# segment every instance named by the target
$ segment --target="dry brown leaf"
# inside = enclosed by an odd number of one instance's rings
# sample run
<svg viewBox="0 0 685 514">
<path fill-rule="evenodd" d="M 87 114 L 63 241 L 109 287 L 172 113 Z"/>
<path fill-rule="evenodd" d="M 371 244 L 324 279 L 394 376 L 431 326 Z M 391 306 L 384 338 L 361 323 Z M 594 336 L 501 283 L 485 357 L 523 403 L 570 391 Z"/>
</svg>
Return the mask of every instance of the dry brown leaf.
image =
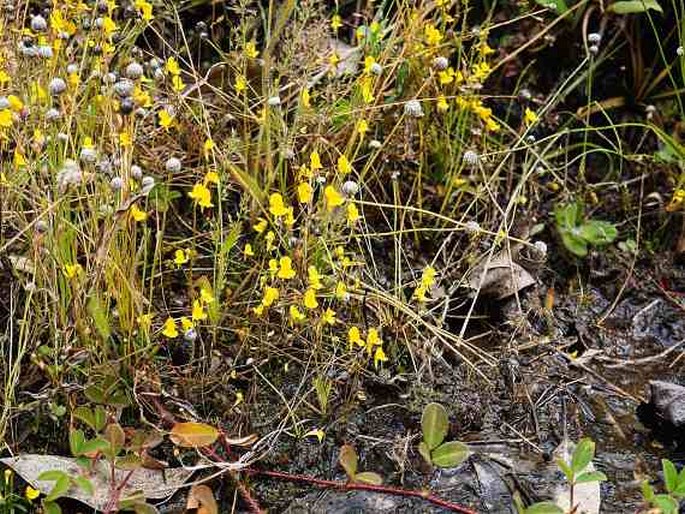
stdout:
<svg viewBox="0 0 685 514">
<path fill-rule="evenodd" d="M 249 447 L 253 445 L 258 439 L 257 434 L 250 434 L 244 437 L 230 438 L 226 438 L 227 443 L 232 446 L 245 447 Z"/>
<path fill-rule="evenodd" d="M 219 431 L 215 428 L 209 425 L 203 423 L 189 422 L 181 422 L 174 425 L 169 434 L 171 441 L 176 445 L 182 447 L 199 448 L 211 445 L 216 441 L 219 435 Z"/>
<path fill-rule="evenodd" d="M 212 490 L 207 485 L 194 485 L 190 491 L 187 502 L 186 509 L 197 509 L 197 514 L 218 514 L 218 506 Z"/>
</svg>

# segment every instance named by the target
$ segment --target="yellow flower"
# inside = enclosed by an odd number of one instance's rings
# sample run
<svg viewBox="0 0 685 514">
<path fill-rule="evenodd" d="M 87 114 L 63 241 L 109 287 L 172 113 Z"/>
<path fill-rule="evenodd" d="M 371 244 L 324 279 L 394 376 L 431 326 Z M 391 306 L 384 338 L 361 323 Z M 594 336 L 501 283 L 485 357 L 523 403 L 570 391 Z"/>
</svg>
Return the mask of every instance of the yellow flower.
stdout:
<svg viewBox="0 0 685 514">
<path fill-rule="evenodd" d="M 279 269 L 277 275 L 278 278 L 288 280 L 294 278 L 296 275 L 296 271 L 292 267 L 292 262 L 291 257 L 285 256 L 280 258 Z"/>
<path fill-rule="evenodd" d="M 273 250 L 275 248 L 274 243 L 275 237 L 275 233 L 271 230 L 266 234 L 265 238 L 266 244 L 266 251 L 269 252 Z"/>
<path fill-rule="evenodd" d="M 436 270 L 432 266 L 428 266 L 423 270 L 421 280 L 421 284 L 429 288 L 435 284 L 435 278 L 437 274 Z"/>
<path fill-rule="evenodd" d="M 243 254 L 245 257 L 249 257 L 254 256 L 254 252 L 251 244 L 247 243 L 244 248 L 243 253 Z"/>
<path fill-rule="evenodd" d="M 449 105 L 444 95 L 440 95 L 438 98 L 436 106 L 437 110 L 441 112 L 447 111 L 449 109 Z"/>
<path fill-rule="evenodd" d="M 289 313 L 291 320 L 295 322 L 299 322 L 305 320 L 306 316 L 302 313 L 296 305 L 291 305 L 289 308 Z"/>
<path fill-rule="evenodd" d="M 130 134 L 128 132 L 124 131 L 119 134 L 119 140 L 120 146 L 124 147 L 128 147 L 132 146 L 132 138 Z"/>
<path fill-rule="evenodd" d="M 0 110 L 0 128 L 8 128 L 12 126 L 12 114 L 10 110 L 8 109 L 2 109 L 4 110 Z"/>
<path fill-rule="evenodd" d="M 370 76 L 363 76 L 360 81 L 360 88 L 362 96 L 364 103 L 368 104 L 372 103 L 375 99 L 373 92 L 373 78 Z"/>
<path fill-rule="evenodd" d="M 340 206 L 344 203 L 344 198 L 334 187 L 329 185 L 325 187 L 324 194 L 326 207 L 329 212 Z"/>
<path fill-rule="evenodd" d="M 342 25 L 342 20 L 340 16 L 341 15 L 336 14 L 334 15 L 333 15 L 330 22 L 331 28 L 335 31 L 337 31 Z"/>
<path fill-rule="evenodd" d="M 252 309 L 254 313 L 258 316 L 261 316 L 263 313 L 265 308 L 263 304 L 260 304 Z"/>
<path fill-rule="evenodd" d="M 483 81 L 488 77 L 491 72 L 491 68 L 487 62 L 483 61 L 474 66 L 472 69 L 473 76 L 476 81 Z"/>
<path fill-rule="evenodd" d="M 29 486 L 26 487 L 25 492 L 25 496 L 30 502 L 34 500 L 39 497 L 41 493 L 40 492 L 39 490 L 35 489 L 29 485 Z"/>
<path fill-rule="evenodd" d="M 427 44 L 431 46 L 435 46 L 439 45 L 443 38 L 442 34 L 433 24 L 429 23 L 424 26 L 424 32 Z"/>
<path fill-rule="evenodd" d="M 284 202 L 282 195 L 279 193 L 272 193 L 269 198 L 269 211 L 273 216 L 277 217 L 281 217 L 287 215 L 287 207 Z"/>
<path fill-rule="evenodd" d="M 370 356 L 374 347 L 377 346 L 382 345 L 382 342 L 379 336 L 377 329 L 373 328 L 370 328 L 367 337 L 366 346 L 367 352 Z"/>
<path fill-rule="evenodd" d="M 208 171 L 205 176 L 203 180 L 204 183 L 207 184 L 211 183 L 212 184 L 218 185 L 220 181 L 219 176 L 216 172 L 212 171 Z"/>
<path fill-rule="evenodd" d="M 369 126 L 367 121 L 362 119 L 357 122 L 356 129 L 359 134 L 363 136 L 369 129 Z"/>
<path fill-rule="evenodd" d="M 313 195 L 313 189 L 308 182 L 303 182 L 298 185 L 297 190 L 298 201 L 301 203 L 308 203 L 312 201 Z"/>
<path fill-rule="evenodd" d="M 152 12 L 153 8 L 152 4 L 145 0 L 135 0 L 135 6 L 140 12 L 143 20 L 147 22 L 151 21 L 153 18 Z"/>
<path fill-rule="evenodd" d="M 210 153 L 212 149 L 213 150 L 215 146 L 214 142 L 211 138 L 207 138 L 204 142 L 203 145 L 203 149 L 205 153 Z"/>
<path fill-rule="evenodd" d="M 173 57 L 169 57 L 166 62 L 165 65 L 165 70 L 170 74 L 175 76 L 180 74 L 180 67 L 177 60 Z"/>
<path fill-rule="evenodd" d="M 211 200 L 211 192 L 205 185 L 200 183 L 196 183 L 193 187 L 192 191 L 188 193 L 188 196 L 195 201 L 196 204 L 203 208 L 208 208 L 213 207 Z"/>
<path fill-rule="evenodd" d="M 146 313 L 141 315 L 137 317 L 137 322 L 141 329 L 146 332 L 149 331 L 153 317 L 153 314 L 150 313 Z"/>
<path fill-rule="evenodd" d="M 165 322 L 163 326 L 162 334 L 169 338 L 176 338 L 178 335 L 178 333 L 175 320 L 173 318 L 169 317 Z"/>
<path fill-rule="evenodd" d="M 529 126 L 534 124 L 537 123 L 538 119 L 539 119 L 536 113 L 529 108 L 525 108 L 524 120 L 525 124 Z"/>
<path fill-rule="evenodd" d="M 130 210 L 130 216 L 137 222 L 143 222 L 147 219 L 148 215 L 146 211 L 140 210 L 135 202 L 131 207 Z"/>
<path fill-rule="evenodd" d="M 244 52 L 247 57 L 253 59 L 257 58 L 259 54 L 258 50 L 257 52 L 255 41 L 250 41 L 245 44 Z"/>
<path fill-rule="evenodd" d="M 313 150 L 310 155 L 310 167 L 312 171 L 315 171 L 323 168 L 322 164 L 321 163 L 320 156 L 317 150 Z"/>
<path fill-rule="evenodd" d="M 79 275 L 83 272 L 81 265 L 77 263 L 73 264 L 69 264 L 65 265 L 64 269 L 64 273 L 67 278 L 72 279 L 78 275 Z"/>
<path fill-rule="evenodd" d="M 347 222 L 349 226 L 353 226 L 361 217 L 357 208 L 354 203 L 351 202 L 347 204 Z"/>
<path fill-rule="evenodd" d="M 234 84 L 234 89 L 235 87 L 236 92 L 241 93 L 245 91 L 247 87 L 247 83 L 246 79 L 242 74 L 241 76 L 240 74 L 236 76 Z"/>
<path fill-rule="evenodd" d="M 339 55 L 335 52 L 333 52 L 329 57 L 328 61 L 331 69 L 334 70 L 336 69 L 340 61 L 340 59 Z"/>
<path fill-rule="evenodd" d="M 270 273 L 273 278 L 276 274 L 277 274 L 279 269 L 279 265 L 277 260 L 273 258 L 269 260 L 268 264 Z"/>
<path fill-rule="evenodd" d="M 113 19 L 109 16 L 105 16 L 102 20 L 102 29 L 108 39 L 114 32 L 118 31 L 117 30 L 117 26 Z"/>
<path fill-rule="evenodd" d="M 279 297 L 279 289 L 269 286 L 267 286 L 264 291 L 262 303 L 265 307 L 271 306 Z"/>
<path fill-rule="evenodd" d="M 180 319 L 182 330 L 184 333 L 187 332 L 195 326 L 194 322 L 186 316 L 182 316 Z"/>
<path fill-rule="evenodd" d="M 253 226 L 253 229 L 258 233 L 263 233 L 266 229 L 268 225 L 268 221 L 262 218 L 258 218 L 258 222 Z"/>
<path fill-rule="evenodd" d="M 173 90 L 177 92 L 181 92 L 185 87 L 185 84 L 179 75 L 174 75 L 172 78 L 172 84 Z"/>
<path fill-rule="evenodd" d="M 310 288 L 305 292 L 303 302 L 306 308 L 311 309 L 316 309 L 319 305 L 316 296 L 316 291 L 312 288 Z"/>
<path fill-rule="evenodd" d="M 320 275 L 318 271 L 314 265 L 310 265 L 308 268 L 308 280 L 311 288 L 317 290 L 322 288 L 321 279 Z"/>
<path fill-rule="evenodd" d="M 200 300 L 196 300 L 193 302 L 191 318 L 196 321 L 200 320 L 204 320 L 207 318 L 207 314 L 204 312 L 204 308 Z"/>
<path fill-rule="evenodd" d="M 487 131 L 495 132 L 499 131 L 501 127 L 499 123 L 497 123 L 493 118 L 489 118 L 485 120 L 486 126 Z"/>
<path fill-rule="evenodd" d="M 308 89 L 304 88 L 302 91 L 301 96 L 302 107 L 308 108 L 311 106 L 310 99 L 310 93 Z"/>
<path fill-rule="evenodd" d="M 321 319 L 324 324 L 333 325 L 337 322 L 336 313 L 331 308 L 327 308 L 323 314 Z"/>
<path fill-rule="evenodd" d="M 17 168 L 22 167 L 27 165 L 27 162 L 22 152 L 17 149 L 15 149 L 13 155 L 13 164 L 15 168 Z"/>
<path fill-rule="evenodd" d="M 7 98 L 11 110 L 18 113 L 21 112 L 24 107 L 24 103 L 23 102 L 20 98 L 15 95 L 8 95 Z"/>
<path fill-rule="evenodd" d="M 364 63 L 364 72 L 366 73 L 370 73 L 373 66 L 376 62 L 376 60 L 373 56 L 369 55 L 368 54 L 365 58 Z"/>
<path fill-rule="evenodd" d="M 159 121 L 160 126 L 166 129 L 172 126 L 174 119 L 166 109 L 162 109 L 164 110 L 159 111 L 158 115 Z"/>
<path fill-rule="evenodd" d="M 207 305 L 213 303 L 215 299 L 213 293 L 209 288 L 205 287 L 201 287 L 200 292 L 200 298 L 203 303 Z"/>
<path fill-rule="evenodd" d="M 338 281 L 336 285 L 335 291 L 334 294 L 337 299 L 341 300 L 345 299 L 345 298 L 347 294 L 347 288 L 344 282 L 342 281 Z"/>
<path fill-rule="evenodd" d="M 384 351 L 383 350 L 382 346 L 378 346 L 376 349 L 374 356 L 374 365 L 377 369 L 379 363 L 384 362 L 386 362 L 388 359 Z"/>
<path fill-rule="evenodd" d="M 365 347 L 365 343 L 361 336 L 359 329 L 355 326 L 352 326 L 348 331 L 348 340 L 351 345 L 355 344 L 362 348 Z"/>
<path fill-rule="evenodd" d="M 479 47 L 479 53 L 482 57 L 486 57 L 496 52 L 495 51 L 495 50 L 490 47 L 487 43 L 488 42 L 483 42 Z"/>
<path fill-rule="evenodd" d="M 180 266 L 186 263 L 189 259 L 188 252 L 185 251 L 181 249 L 177 249 L 175 252 L 174 257 L 174 263 L 178 266 Z"/>
<path fill-rule="evenodd" d="M 341 175 L 346 175 L 352 171 L 352 167 L 349 161 L 345 155 L 340 155 L 337 161 L 337 168 Z"/>
</svg>

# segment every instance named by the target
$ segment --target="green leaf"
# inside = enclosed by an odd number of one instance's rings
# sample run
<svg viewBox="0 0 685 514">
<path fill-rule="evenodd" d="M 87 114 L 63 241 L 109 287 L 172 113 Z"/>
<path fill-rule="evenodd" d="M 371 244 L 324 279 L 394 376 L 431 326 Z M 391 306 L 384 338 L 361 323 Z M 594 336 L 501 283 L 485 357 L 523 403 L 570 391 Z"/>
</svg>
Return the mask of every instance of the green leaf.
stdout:
<svg viewBox="0 0 685 514">
<path fill-rule="evenodd" d="M 595 451 L 595 444 L 590 438 L 583 438 L 577 443 L 572 455 L 571 466 L 575 474 L 581 473 L 593 459 Z"/>
<path fill-rule="evenodd" d="M 125 435 L 124 431 L 121 426 L 117 423 L 110 423 L 106 428 L 104 434 L 105 439 L 110 443 L 110 449 L 112 453 L 112 457 L 118 455 L 125 443 Z"/>
<path fill-rule="evenodd" d="M 573 202 L 565 205 L 560 205 L 555 208 L 554 214 L 556 222 L 559 228 L 565 228 L 569 229 L 577 227 L 582 222 L 583 216 L 583 210 L 581 205 L 577 202 Z"/>
<path fill-rule="evenodd" d="M 353 481 L 355 482 L 368 484 L 375 485 L 382 485 L 383 479 L 378 473 L 372 472 L 362 472 L 354 475 Z"/>
<path fill-rule="evenodd" d="M 448 432 L 449 424 L 448 416 L 444 407 L 437 403 L 430 403 L 425 408 L 422 415 L 421 423 L 423 436 L 423 440 L 431 451 L 443 442 Z"/>
<path fill-rule="evenodd" d="M 83 491 L 88 495 L 93 496 L 95 491 L 94 492 L 94 487 L 91 481 L 85 477 L 81 476 L 74 477 L 74 483 Z"/>
<path fill-rule="evenodd" d="M 81 450 L 81 454 L 85 456 L 92 456 L 109 448 L 110 448 L 110 443 L 107 441 L 100 438 L 94 438 L 94 439 L 87 441 L 82 445 Z"/>
<path fill-rule="evenodd" d="M 69 489 L 71 485 L 71 481 L 68 475 L 64 474 L 59 478 L 57 479 L 53 487 L 44 500 L 47 502 L 51 502 L 61 497 L 66 494 Z"/>
<path fill-rule="evenodd" d="M 677 500 L 671 496 L 666 494 L 658 494 L 652 499 L 652 503 L 656 506 L 662 510 L 662 514 L 678 514 L 679 505 Z"/>
<path fill-rule="evenodd" d="M 575 475 L 574 471 L 571 468 L 566 462 L 561 459 L 557 459 L 556 462 L 557 465 L 564 475 L 569 482 L 572 482 Z"/>
<path fill-rule="evenodd" d="M 642 494 L 645 500 L 646 501 L 651 503 L 653 500 L 655 496 L 654 488 L 651 485 L 647 480 L 644 480 L 641 484 L 641 488 Z"/>
<path fill-rule="evenodd" d="M 56 503 L 54 502 L 44 501 L 43 504 L 43 508 L 44 514 L 62 514 L 62 510 L 60 506 Z"/>
<path fill-rule="evenodd" d="M 142 466 L 142 459 L 137 455 L 133 453 L 129 453 L 125 455 L 116 459 L 115 466 L 116 468 L 129 470 L 141 468 Z"/>
<path fill-rule="evenodd" d="M 570 252 L 579 257 L 585 257 L 588 252 L 587 244 L 585 240 L 569 230 L 561 230 L 560 232 L 562 239 L 564 245 Z"/>
<path fill-rule="evenodd" d="M 552 10 L 559 14 L 565 13 L 568 9 L 568 8 L 564 0 L 536 0 L 536 3 L 541 6 Z"/>
<path fill-rule="evenodd" d="M 667 491 L 672 492 L 677 488 L 678 484 L 678 474 L 677 470 L 675 466 L 670 460 L 666 459 L 661 460 L 664 477 L 664 480 Z"/>
<path fill-rule="evenodd" d="M 93 323 L 100 337 L 105 341 L 109 340 L 111 334 L 108 317 L 108 311 L 96 294 L 89 298 L 87 305 L 87 310 L 93 321 Z"/>
<path fill-rule="evenodd" d="M 611 243 L 616 239 L 618 232 L 614 225 L 605 221 L 591 220 L 583 224 L 579 229 L 579 236 L 589 243 L 595 245 L 603 245 Z"/>
<path fill-rule="evenodd" d="M 454 467 L 462 463 L 469 455 L 469 449 L 465 444 L 457 441 L 453 441 L 442 444 L 431 452 L 431 460 L 434 465 L 439 467 L 446 468 Z"/>
<path fill-rule="evenodd" d="M 651 9 L 663 14 L 663 10 L 656 0 L 626 0 L 624 1 L 618 1 L 611 4 L 607 10 L 614 13 L 622 15 L 626 14 L 643 13 Z"/>
<path fill-rule="evenodd" d="M 525 514 L 564 514 L 564 510 L 552 502 L 545 501 L 534 504 L 530 506 L 525 509 Z"/>
<path fill-rule="evenodd" d="M 37 478 L 37 480 L 44 481 L 56 481 L 64 477 L 69 477 L 65 472 L 58 470 L 49 470 L 41 473 Z"/>
<path fill-rule="evenodd" d="M 96 432 L 101 431 L 105 426 L 107 419 L 107 414 L 105 408 L 101 405 L 96 405 L 94 412 L 94 417 L 95 421 L 94 428 Z"/>
<path fill-rule="evenodd" d="M 354 448 L 350 445 L 343 445 L 340 450 L 339 459 L 338 459 L 340 464 L 343 468 L 350 479 L 354 478 L 357 472 L 358 466 L 358 457 L 356 452 Z"/>
<path fill-rule="evenodd" d="M 584 473 L 575 478 L 575 483 L 578 484 L 582 483 L 595 482 L 606 481 L 607 479 L 606 475 L 600 471 L 592 471 Z"/>
<path fill-rule="evenodd" d="M 148 503 L 139 503 L 134 503 L 133 507 L 135 514 L 159 514 L 159 510 L 154 506 Z"/>
<path fill-rule="evenodd" d="M 430 449 L 429 449 L 427 444 L 423 441 L 421 441 L 418 446 L 418 449 L 419 453 L 424 459 L 428 464 L 432 464 L 431 455 Z"/>
<path fill-rule="evenodd" d="M 672 492 L 673 495 L 677 497 L 681 497 L 685 496 L 685 483 L 680 482 L 677 486 Z"/>
<path fill-rule="evenodd" d="M 81 455 L 83 446 L 85 442 L 85 435 L 83 431 L 79 429 L 70 431 L 69 438 L 70 450 L 73 456 L 77 456 Z"/>
<path fill-rule="evenodd" d="M 80 406 L 75 409 L 72 413 L 75 418 L 81 421 L 87 425 L 90 429 L 96 430 L 96 423 L 94 411 L 89 408 L 85 406 Z"/>
</svg>

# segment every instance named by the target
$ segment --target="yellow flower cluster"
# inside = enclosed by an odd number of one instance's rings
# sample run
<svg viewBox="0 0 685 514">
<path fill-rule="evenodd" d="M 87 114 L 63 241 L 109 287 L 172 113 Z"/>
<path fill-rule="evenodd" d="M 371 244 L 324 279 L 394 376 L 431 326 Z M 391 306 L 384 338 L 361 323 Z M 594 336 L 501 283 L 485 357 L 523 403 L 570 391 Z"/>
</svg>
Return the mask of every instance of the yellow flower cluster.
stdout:
<svg viewBox="0 0 685 514">
<path fill-rule="evenodd" d="M 206 285 L 200 288 L 200 297 L 194 300 L 192 304 L 190 317 L 182 316 L 179 320 L 183 333 L 188 333 L 190 330 L 195 328 L 195 322 L 199 321 L 203 321 L 207 319 L 206 308 L 216 300 L 210 286 Z M 177 326 L 177 321 L 172 317 L 168 317 L 163 324 L 161 333 L 166 337 L 172 339 L 178 337 L 179 333 Z M 139 317 L 139 324 L 142 324 Z M 145 322 L 150 322 L 148 318 Z"/>
<path fill-rule="evenodd" d="M 414 298 L 418 301 L 423 303 L 427 301 L 427 297 L 426 295 L 435 284 L 436 282 L 436 270 L 432 266 L 428 266 L 422 271 L 422 276 L 420 282 L 418 286 L 414 292 Z"/>
<path fill-rule="evenodd" d="M 388 360 L 383 348 L 383 343 L 376 328 L 370 328 L 365 339 L 362 336 L 360 329 L 356 326 L 351 326 L 348 331 L 348 338 L 350 350 L 351 350 L 356 346 L 360 348 L 365 349 L 368 356 L 373 355 L 374 364 L 377 368 L 379 363 L 384 362 Z"/>
</svg>

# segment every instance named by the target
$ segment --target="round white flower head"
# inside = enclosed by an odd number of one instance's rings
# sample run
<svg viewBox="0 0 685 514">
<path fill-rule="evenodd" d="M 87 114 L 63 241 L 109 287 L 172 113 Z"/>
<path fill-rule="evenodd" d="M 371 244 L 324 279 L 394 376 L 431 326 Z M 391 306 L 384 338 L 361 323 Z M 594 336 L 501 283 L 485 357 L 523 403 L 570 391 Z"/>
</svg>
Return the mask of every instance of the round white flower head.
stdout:
<svg viewBox="0 0 685 514">
<path fill-rule="evenodd" d="M 478 154 L 475 151 L 471 150 L 466 150 L 463 155 L 463 159 L 466 165 L 473 166 L 477 165 L 480 159 Z"/>
<path fill-rule="evenodd" d="M 449 59 L 443 56 L 439 56 L 433 59 L 433 67 L 436 69 L 441 71 L 447 69 L 449 65 Z"/>
<path fill-rule="evenodd" d="M 47 22 L 44 17 L 40 15 L 36 15 L 31 18 L 30 27 L 35 32 L 43 32 L 47 30 Z"/>
<path fill-rule="evenodd" d="M 602 37 L 600 33 L 590 33 L 587 38 L 589 43 L 593 45 L 598 45 L 601 41 Z"/>
<path fill-rule="evenodd" d="M 178 158 L 172 157 L 170 157 L 166 162 L 165 164 L 165 168 L 167 172 L 172 173 L 177 173 L 181 170 L 182 166 L 181 162 Z"/>
<path fill-rule="evenodd" d="M 189 342 L 193 342 L 197 339 L 198 335 L 195 329 L 191 328 L 189 330 L 185 332 L 184 337 L 185 340 Z"/>
<path fill-rule="evenodd" d="M 129 79 L 121 79 L 114 84 L 114 90 L 117 95 L 122 98 L 128 97 L 132 95 L 134 88 L 133 82 Z"/>
<path fill-rule="evenodd" d="M 48 89 L 51 95 L 56 96 L 60 95 L 66 91 L 67 87 L 65 82 L 62 78 L 56 77 L 49 82 Z"/>
<path fill-rule="evenodd" d="M 131 177 L 136 180 L 140 180 L 142 177 L 142 169 L 137 165 L 132 165 L 130 171 Z"/>
<path fill-rule="evenodd" d="M 125 71 L 126 76 L 130 79 L 135 80 L 139 79 L 143 75 L 144 71 L 142 65 L 135 61 L 128 64 Z"/>
<path fill-rule="evenodd" d="M 53 50 L 51 46 L 45 45 L 43 45 L 38 48 L 38 53 L 41 58 L 46 59 L 51 59 L 53 56 Z"/>
<path fill-rule="evenodd" d="M 348 197 L 352 197 L 356 195 L 359 190 L 359 186 L 357 182 L 352 180 L 347 180 L 349 181 L 344 182 L 342 186 L 342 191 L 344 195 Z"/>
<path fill-rule="evenodd" d="M 3 96 L 0 96 L 0 110 L 4 110 L 9 108 L 10 107 L 10 103 L 7 97 Z"/>
<path fill-rule="evenodd" d="M 153 188 L 155 184 L 155 181 L 153 177 L 149 176 L 146 176 L 142 178 L 141 184 L 141 188 L 142 194 L 146 195 L 150 193 L 150 192 Z"/>
<path fill-rule="evenodd" d="M 81 149 L 79 157 L 80 157 L 80 160 L 86 163 L 94 163 L 97 159 L 97 151 L 93 148 L 85 147 Z"/>
<path fill-rule="evenodd" d="M 677 55 L 683 57 L 681 56 L 685 55 L 685 49 L 681 46 L 679 46 L 676 51 Z"/>
<path fill-rule="evenodd" d="M 74 63 L 71 63 L 67 66 L 66 70 L 68 74 L 73 74 L 78 72 L 78 65 Z"/>
<path fill-rule="evenodd" d="M 371 73 L 375 75 L 379 75 L 382 73 L 383 69 L 381 65 L 379 63 L 375 62 L 371 65 L 370 69 Z"/>
<path fill-rule="evenodd" d="M 267 101 L 267 104 L 271 107 L 277 107 L 281 105 L 281 100 L 279 96 L 275 95 L 276 96 L 269 97 Z"/>
<path fill-rule="evenodd" d="M 404 108 L 404 114 L 410 117 L 417 118 L 423 117 L 424 113 L 421 104 L 418 100 L 412 99 L 405 103 Z"/>
<path fill-rule="evenodd" d="M 122 189 L 123 185 L 123 180 L 120 176 L 116 176 L 112 178 L 110 182 L 110 186 L 113 191 L 119 191 Z"/>
</svg>

